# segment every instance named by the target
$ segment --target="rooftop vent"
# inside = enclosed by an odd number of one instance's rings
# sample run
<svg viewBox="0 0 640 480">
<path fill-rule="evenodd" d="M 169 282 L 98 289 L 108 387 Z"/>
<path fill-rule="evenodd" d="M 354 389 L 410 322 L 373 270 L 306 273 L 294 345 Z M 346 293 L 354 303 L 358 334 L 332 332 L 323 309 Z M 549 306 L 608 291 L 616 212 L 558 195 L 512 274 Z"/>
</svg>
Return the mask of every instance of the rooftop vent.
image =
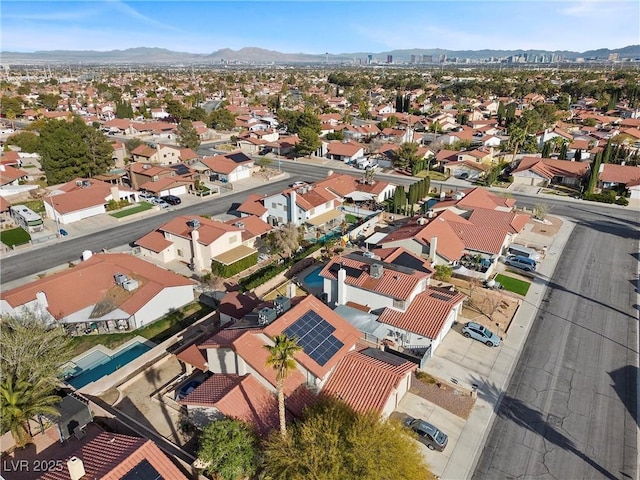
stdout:
<svg viewBox="0 0 640 480">
<path fill-rule="evenodd" d="M 379 279 L 382 278 L 384 269 L 382 264 L 376 263 L 371 265 L 370 270 L 370 276 L 375 279 Z"/>
<path fill-rule="evenodd" d="M 122 286 L 126 291 L 131 292 L 135 290 L 139 287 L 139 283 L 138 281 L 133 279 L 128 280 L 122 284 Z"/>
<path fill-rule="evenodd" d="M 114 279 L 116 284 L 121 286 L 126 282 L 128 281 L 128 277 L 125 275 L 120 273 L 116 273 L 114 276 Z"/>
<path fill-rule="evenodd" d="M 201 225 L 200 221 L 197 219 L 191 219 L 187 221 L 187 225 L 190 229 L 195 230 L 197 230 Z"/>
</svg>

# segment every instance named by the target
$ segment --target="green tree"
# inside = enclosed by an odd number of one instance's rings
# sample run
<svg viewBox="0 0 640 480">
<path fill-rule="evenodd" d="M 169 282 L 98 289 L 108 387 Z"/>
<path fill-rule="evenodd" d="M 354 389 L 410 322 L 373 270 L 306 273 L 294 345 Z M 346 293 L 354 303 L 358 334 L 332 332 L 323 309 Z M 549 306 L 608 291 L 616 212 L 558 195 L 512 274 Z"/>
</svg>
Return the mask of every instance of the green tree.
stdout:
<svg viewBox="0 0 640 480">
<path fill-rule="evenodd" d="M 301 348 L 297 343 L 296 339 L 292 339 L 284 334 L 274 336 L 273 340 L 274 344 L 265 346 L 269 353 L 266 364 L 274 369 L 276 373 L 276 385 L 278 401 L 280 432 L 282 437 L 286 437 L 286 423 L 285 410 L 284 387 L 284 382 L 287 377 L 296 367 L 294 356 Z"/>
<path fill-rule="evenodd" d="M 524 142 L 526 139 L 526 134 L 524 130 L 517 126 L 515 126 L 510 129 L 509 133 L 509 137 L 508 144 L 513 151 L 513 155 L 512 159 L 514 159 L 518 152 L 519 148 Z"/>
<path fill-rule="evenodd" d="M 593 162 L 591 167 L 589 181 L 588 181 L 586 193 L 593 194 L 598 181 L 600 165 L 601 165 L 603 156 L 603 152 L 601 151 L 596 154 Z"/>
<path fill-rule="evenodd" d="M 320 140 L 317 132 L 311 128 L 305 127 L 298 131 L 299 141 L 295 146 L 295 150 L 297 154 L 304 155 L 310 155 L 318 149 L 321 145 L 321 140 Z"/>
<path fill-rule="evenodd" d="M 8 119 L 11 113 L 14 117 L 22 115 L 24 111 L 22 104 L 22 99 L 18 97 L 14 97 L 5 95 L 0 98 L 0 109 Z"/>
<path fill-rule="evenodd" d="M 502 124 L 505 118 L 506 110 L 504 103 L 500 101 L 498 106 L 497 113 L 497 120 L 499 124 Z"/>
<path fill-rule="evenodd" d="M 204 427 L 199 438 L 198 458 L 206 465 L 205 472 L 224 480 L 236 480 L 240 478 L 252 477 L 257 471 L 259 464 L 259 456 L 258 439 L 254 431 L 244 422 L 234 419 L 222 419 L 213 422 Z"/>
<path fill-rule="evenodd" d="M 135 138 L 135 137 L 130 139 L 125 142 L 125 146 L 128 152 L 131 152 L 141 145 L 145 143 L 144 142 L 138 138 Z"/>
<path fill-rule="evenodd" d="M 581 149 L 577 149 L 574 155 L 574 161 L 579 162 L 582 160 L 582 151 Z"/>
<path fill-rule="evenodd" d="M 173 117 L 180 121 L 188 116 L 189 112 L 184 105 L 180 102 L 176 100 L 169 100 L 166 105 L 166 112 Z"/>
<path fill-rule="evenodd" d="M 567 159 L 568 147 L 566 142 L 564 142 L 561 147 L 560 150 L 559 155 L 559 159 L 564 160 L 566 160 Z"/>
<path fill-rule="evenodd" d="M 90 177 L 107 171 L 114 163 L 112 157 L 113 150 L 110 143 L 106 137 L 92 127 L 88 126 L 78 117 L 74 117 L 73 122 L 66 122 L 55 120 L 45 121 L 40 130 L 40 139 L 38 150 L 41 156 L 41 163 L 50 184 L 65 182 L 77 177 Z"/>
<path fill-rule="evenodd" d="M 362 480 L 396 480 L 417 479 L 434 480 L 433 476 L 424 462 L 418 443 L 412 439 L 413 434 L 393 420 L 381 420 L 376 413 L 357 413 L 342 401 L 326 398 L 306 411 L 303 420 L 292 427 L 291 434 L 284 437 L 274 435 L 269 438 L 265 451 L 264 473 L 272 478 L 282 480 L 316 479 L 331 480 L 357 479 Z"/>
<path fill-rule="evenodd" d="M 37 103 L 42 106 L 49 110 L 56 110 L 58 107 L 58 102 L 60 101 L 61 97 L 58 95 L 48 93 L 46 94 L 40 94 L 37 99 Z"/>
<path fill-rule="evenodd" d="M 2 431 L 10 431 L 18 447 L 22 447 L 31 442 L 32 437 L 29 425 L 29 420 L 40 414 L 58 415 L 58 411 L 54 406 L 60 401 L 60 397 L 52 393 L 52 388 L 43 380 L 37 380 L 33 382 L 13 376 L 6 376 L 0 385 L 0 408 Z"/>
<path fill-rule="evenodd" d="M 219 108 L 211 112 L 209 116 L 209 121 L 211 128 L 218 130 L 227 131 L 232 130 L 235 126 L 235 115 L 231 112 L 225 108 Z"/>
<path fill-rule="evenodd" d="M 542 154 L 542 158 L 549 158 L 551 153 L 552 147 L 552 143 L 549 141 L 548 141 L 543 144 Z"/>
<path fill-rule="evenodd" d="M 435 272 L 433 276 L 434 279 L 447 282 L 451 278 L 453 271 L 452 267 L 449 265 L 434 265 Z"/>
<path fill-rule="evenodd" d="M 189 148 L 194 149 L 200 146 L 201 142 L 198 133 L 191 120 L 183 119 L 179 124 L 177 128 L 177 140 L 179 145 L 184 148 Z"/>
<path fill-rule="evenodd" d="M 288 258 L 300 247 L 301 237 L 300 229 L 291 223 L 287 223 L 284 227 L 272 231 L 267 235 L 265 243 L 270 252 L 279 254 L 283 258 Z"/>
<path fill-rule="evenodd" d="M 40 137 L 32 132 L 27 131 L 23 131 L 9 137 L 7 141 L 8 144 L 15 145 L 19 147 L 23 152 L 33 153 L 38 151 L 40 143 Z"/>
<path fill-rule="evenodd" d="M 188 118 L 193 121 L 201 121 L 206 123 L 208 120 L 208 115 L 206 111 L 202 107 L 198 106 L 197 106 L 191 109 L 188 113 Z"/>
<path fill-rule="evenodd" d="M 411 169 L 415 163 L 420 159 L 417 154 L 418 148 L 418 144 L 410 142 L 411 143 L 403 143 L 393 154 L 393 163 L 395 168 L 402 169 Z"/>
</svg>

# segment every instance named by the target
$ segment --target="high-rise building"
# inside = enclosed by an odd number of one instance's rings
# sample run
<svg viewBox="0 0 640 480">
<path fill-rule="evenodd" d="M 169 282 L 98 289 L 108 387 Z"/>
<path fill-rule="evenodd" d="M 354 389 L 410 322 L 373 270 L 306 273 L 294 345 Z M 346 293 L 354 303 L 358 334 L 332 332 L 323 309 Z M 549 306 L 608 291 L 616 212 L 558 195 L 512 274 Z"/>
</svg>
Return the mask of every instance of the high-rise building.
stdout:
<svg viewBox="0 0 640 480">
<path fill-rule="evenodd" d="M 447 60 L 447 56 L 446 54 L 442 54 L 440 57 L 440 63 L 445 63 Z"/>
<path fill-rule="evenodd" d="M 367 55 L 367 64 L 371 64 L 373 59 L 373 55 L 372 54 L 368 54 L 370 55 Z"/>
<path fill-rule="evenodd" d="M 433 56 L 431 55 L 423 55 L 422 58 L 422 63 L 433 63 Z"/>
<path fill-rule="evenodd" d="M 387 55 L 386 63 L 389 64 L 393 63 L 393 56 L 391 55 Z"/>
<path fill-rule="evenodd" d="M 417 63 L 417 59 L 416 55 L 411 55 L 410 58 L 410 63 L 413 64 Z"/>
</svg>

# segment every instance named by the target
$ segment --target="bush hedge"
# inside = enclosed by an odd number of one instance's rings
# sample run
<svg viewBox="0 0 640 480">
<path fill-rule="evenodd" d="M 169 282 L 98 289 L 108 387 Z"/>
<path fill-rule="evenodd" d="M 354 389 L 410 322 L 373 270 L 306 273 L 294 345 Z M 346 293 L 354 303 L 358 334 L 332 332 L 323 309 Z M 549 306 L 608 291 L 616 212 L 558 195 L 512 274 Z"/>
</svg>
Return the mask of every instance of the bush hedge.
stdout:
<svg viewBox="0 0 640 480">
<path fill-rule="evenodd" d="M 297 262 L 323 247 L 326 242 L 318 242 L 307 246 L 293 256 L 281 263 L 272 263 L 264 267 L 241 279 L 239 283 L 243 291 L 248 291 L 262 284 L 275 277 L 279 274 L 285 271 Z"/>
<path fill-rule="evenodd" d="M 616 198 L 616 194 L 615 191 L 610 190 L 602 193 L 586 193 L 583 195 L 583 199 L 597 202 L 627 206 L 629 203 L 628 199 L 623 196 Z"/>
<path fill-rule="evenodd" d="M 228 265 L 225 265 L 212 259 L 212 273 L 223 278 L 229 278 L 257 264 L 258 260 L 258 251 L 253 254 Z"/>
</svg>

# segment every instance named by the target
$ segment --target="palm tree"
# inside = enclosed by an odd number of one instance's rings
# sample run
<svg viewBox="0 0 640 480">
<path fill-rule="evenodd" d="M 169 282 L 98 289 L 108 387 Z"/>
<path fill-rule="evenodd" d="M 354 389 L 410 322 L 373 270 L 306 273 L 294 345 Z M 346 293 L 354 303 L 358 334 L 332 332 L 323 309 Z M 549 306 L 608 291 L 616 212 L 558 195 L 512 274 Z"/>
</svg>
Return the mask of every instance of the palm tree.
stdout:
<svg viewBox="0 0 640 480">
<path fill-rule="evenodd" d="M 60 413 L 54 406 L 60 401 L 60 397 L 52 394 L 51 388 L 43 379 L 34 383 L 8 376 L 0 386 L 0 410 L 3 428 L 10 430 L 17 446 L 22 447 L 31 442 L 32 438 L 29 424 L 29 420 L 40 414 L 48 414 L 56 416 Z"/>
<path fill-rule="evenodd" d="M 295 340 L 284 334 L 273 337 L 274 345 L 266 345 L 264 346 L 270 352 L 265 365 L 273 367 L 276 372 L 276 384 L 278 400 L 280 428 L 281 434 L 284 438 L 286 435 L 286 425 L 284 395 L 284 382 L 290 372 L 296 368 L 296 364 L 294 358 L 295 353 L 302 349 Z"/>
</svg>

